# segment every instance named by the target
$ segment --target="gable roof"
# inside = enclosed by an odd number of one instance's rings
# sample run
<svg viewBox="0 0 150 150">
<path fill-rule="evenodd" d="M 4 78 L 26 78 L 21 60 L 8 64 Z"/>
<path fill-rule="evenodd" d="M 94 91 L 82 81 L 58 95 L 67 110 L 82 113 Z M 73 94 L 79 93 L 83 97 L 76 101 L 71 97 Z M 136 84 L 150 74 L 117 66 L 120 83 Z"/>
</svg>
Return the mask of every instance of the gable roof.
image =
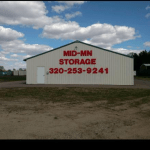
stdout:
<svg viewBox="0 0 150 150">
<path fill-rule="evenodd" d="M 116 52 L 109 50 L 96 46 L 89 44 L 76 40 L 76 41 L 70 43 L 59 47 L 45 52 L 41 53 L 31 57 L 25 59 L 22 61 L 25 61 L 32 58 L 36 57 L 40 55 L 42 55 L 46 53 L 48 53 L 63 47 L 70 45 L 74 43 L 80 43 L 90 46 L 100 49 L 110 52 L 121 55 L 131 58 L 134 58 L 131 56 L 127 55 Z"/>
</svg>

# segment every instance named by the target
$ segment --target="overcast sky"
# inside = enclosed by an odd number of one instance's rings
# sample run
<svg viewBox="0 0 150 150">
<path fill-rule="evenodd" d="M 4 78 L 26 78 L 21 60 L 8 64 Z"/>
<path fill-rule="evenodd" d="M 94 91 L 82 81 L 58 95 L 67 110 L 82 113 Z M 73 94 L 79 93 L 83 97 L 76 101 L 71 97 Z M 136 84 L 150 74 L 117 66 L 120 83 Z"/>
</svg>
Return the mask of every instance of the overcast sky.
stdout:
<svg viewBox="0 0 150 150">
<path fill-rule="evenodd" d="M 146 1 L 120 1 L 116 2 L 98 1 L 52 1 L 48 1 L 44 2 L 40 1 L 0 1 L 0 66 L 2 65 L 6 69 L 11 69 L 26 68 L 26 63 L 22 59 L 50 50 L 77 40 L 94 45 L 107 49 L 125 54 L 132 52 L 138 53 L 146 49 L 148 52 L 150 49 L 150 2 Z"/>
</svg>

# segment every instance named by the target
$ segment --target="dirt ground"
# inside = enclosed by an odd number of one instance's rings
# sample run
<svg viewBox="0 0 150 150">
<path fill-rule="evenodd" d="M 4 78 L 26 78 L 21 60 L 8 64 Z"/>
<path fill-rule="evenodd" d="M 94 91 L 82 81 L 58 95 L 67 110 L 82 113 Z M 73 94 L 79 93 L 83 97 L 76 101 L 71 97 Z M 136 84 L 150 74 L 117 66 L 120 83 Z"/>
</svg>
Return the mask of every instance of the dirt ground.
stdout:
<svg viewBox="0 0 150 150">
<path fill-rule="evenodd" d="M 150 105 L 143 105 L 139 107 L 130 107 L 130 104 L 134 101 L 138 101 L 138 99 L 129 101 L 125 103 L 120 106 L 106 106 L 106 101 L 88 102 L 84 102 L 76 104 L 62 103 L 44 103 L 40 102 L 35 99 L 22 99 L 14 101 L 3 101 L 1 98 L 0 103 L 0 139 L 150 139 L 150 116 L 145 113 L 150 109 Z"/>
<path fill-rule="evenodd" d="M 150 103 L 132 107 L 133 103 L 140 101 L 140 99 L 135 99 L 123 102 L 121 105 L 110 105 L 106 104 L 106 100 L 97 101 L 91 102 L 84 102 L 72 104 L 68 102 L 59 102 L 55 103 L 51 102 L 44 102 L 33 99 L 23 98 L 25 99 L 18 99 L 14 101 L 8 100 L 3 100 L 1 97 L 0 102 L 0 139 L 150 139 Z M 150 82 L 146 81 L 137 80 L 135 85 L 130 87 L 141 88 L 150 88 Z M 3 83 L 0 83 L 0 87 L 4 87 Z M 25 81 L 16 81 L 21 84 Z M 11 82 L 14 86 L 13 82 Z"/>
</svg>

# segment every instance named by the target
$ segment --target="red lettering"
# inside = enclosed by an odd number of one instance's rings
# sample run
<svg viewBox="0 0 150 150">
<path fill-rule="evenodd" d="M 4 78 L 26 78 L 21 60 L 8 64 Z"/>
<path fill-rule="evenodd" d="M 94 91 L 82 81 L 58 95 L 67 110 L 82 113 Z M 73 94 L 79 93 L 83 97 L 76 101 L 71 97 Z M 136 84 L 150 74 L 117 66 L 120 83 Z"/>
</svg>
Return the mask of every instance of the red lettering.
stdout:
<svg viewBox="0 0 150 150">
<path fill-rule="evenodd" d="M 69 62 L 70 65 L 74 64 L 74 59 L 70 59 Z M 71 61 L 72 61 L 72 62 L 71 63 Z"/>
<path fill-rule="evenodd" d="M 102 73 L 104 72 L 102 67 L 101 69 L 100 67 L 99 72 Z"/>
<path fill-rule="evenodd" d="M 63 59 L 60 59 L 59 62 L 60 65 L 63 65 L 64 64 Z"/>
<path fill-rule="evenodd" d="M 107 75 L 108 73 L 108 68 L 105 69 L 106 73 Z"/>
<path fill-rule="evenodd" d="M 89 66 L 87 69 L 87 73 L 90 74 L 92 70 Z"/>
<path fill-rule="evenodd" d="M 70 56 L 69 53 L 69 51 L 63 51 L 63 56 Z"/>
<path fill-rule="evenodd" d="M 72 72 L 72 68 L 68 68 L 68 74 L 71 74 Z"/>
<path fill-rule="evenodd" d="M 93 74 L 97 74 L 97 68 L 93 68 Z"/>
<path fill-rule="evenodd" d="M 58 68 L 54 68 L 54 74 L 58 74 Z"/>
<path fill-rule="evenodd" d="M 63 51 L 63 56 L 77 56 L 75 55 L 80 54 L 80 56 L 92 56 L 92 50 L 82 50 L 79 52 L 78 52 L 74 50 L 69 50 L 67 51 Z"/>
<path fill-rule="evenodd" d="M 85 64 L 84 59 L 81 59 L 80 64 Z"/>
<path fill-rule="evenodd" d="M 72 56 L 72 51 L 71 50 L 69 51 L 70 55 L 68 56 Z"/>
<path fill-rule="evenodd" d="M 59 62 L 60 65 L 66 64 L 67 66 L 68 63 L 72 65 L 75 64 L 81 64 L 79 65 L 84 64 L 91 64 L 95 65 L 96 63 L 96 59 L 95 58 L 93 59 L 80 59 L 82 60 L 78 59 L 60 59 Z"/>
<path fill-rule="evenodd" d="M 87 50 L 87 56 L 92 56 L 92 50 L 88 51 L 90 50 Z"/>
<path fill-rule="evenodd" d="M 50 71 L 49 72 L 51 75 L 53 72 L 53 68 L 49 68 Z"/>
<path fill-rule="evenodd" d="M 77 68 L 73 68 L 73 73 L 76 74 L 77 72 Z"/>
<path fill-rule="evenodd" d="M 85 64 L 90 64 L 90 59 L 85 59 Z"/>
<path fill-rule="evenodd" d="M 82 72 L 82 68 L 78 68 L 78 73 L 81 74 Z"/>
<path fill-rule="evenodd" d="M 75 59 L 75 64 L 79 64 L 79 59 Z"/>
<path fill-rule="evenodd" d="M 96 64 L 96 59 L 91 59 L 91 64 Z"/>
<path fill-rule="evenodd" d="M 65 63 L 66 65 L 68 61 L 68 59 L 64 59 Z"/>
<path fill-rule="evenodd" d="M 72 56 L 76 56 L 77 55 L 77 51 L 73 50 L 72 52 Z"/>
<path fill-rule="evenodd" d="M 86 53 L 86 51 L 81 50 L 80 52 L 80 56 L 87 56 Z"/>
<path fill-rule="evenodd" d="M 59 72 L 61 75 L 64 71 L 64 69 L 63 68 L 59 68 Z"/>
</svg>

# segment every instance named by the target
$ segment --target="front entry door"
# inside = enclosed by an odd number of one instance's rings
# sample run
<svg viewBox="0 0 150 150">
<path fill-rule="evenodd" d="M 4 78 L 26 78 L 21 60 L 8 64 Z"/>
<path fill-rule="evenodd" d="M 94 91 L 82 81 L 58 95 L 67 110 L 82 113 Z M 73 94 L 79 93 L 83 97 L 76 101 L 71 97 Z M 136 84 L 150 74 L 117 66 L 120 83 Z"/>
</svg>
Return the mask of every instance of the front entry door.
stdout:
<svg viewBox="0 0 150 150">
<path fill-rule="evenodd" d="M 44 84 L 45 82 L 45 67 L 37 67 L 37 83 L 40 84 Z"/>
</svg>

